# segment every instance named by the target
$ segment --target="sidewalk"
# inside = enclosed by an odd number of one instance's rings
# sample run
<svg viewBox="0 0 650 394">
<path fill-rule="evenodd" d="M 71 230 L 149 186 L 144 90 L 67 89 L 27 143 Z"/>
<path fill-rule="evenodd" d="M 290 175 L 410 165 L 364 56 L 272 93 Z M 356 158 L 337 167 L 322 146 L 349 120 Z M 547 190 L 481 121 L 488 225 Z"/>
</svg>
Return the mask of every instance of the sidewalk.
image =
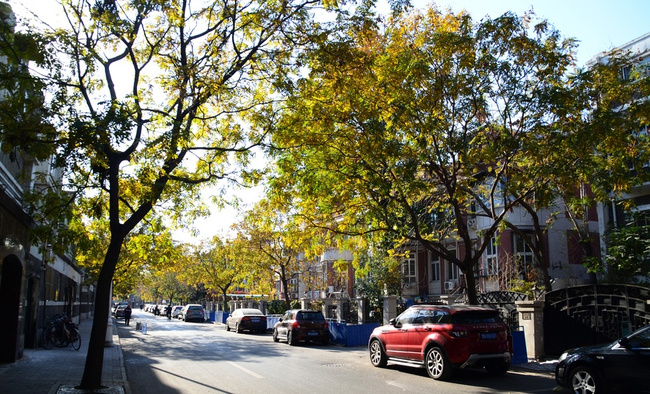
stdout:
<svg viewBox="0 0 650 394">
<path fill-rule="evenodd" d="M 70 347 L 47 350 L 41 348 L 33 349 L 25 349 L 23 357 L 19 360 L 12 364 L 0 364 L 0 394 L 28 393 L 57 394 L 64 394 L 83 393 L 83 391 L 74 389 L 76 385 L 80 384 L 84 369 L 92 323 L 92 319 L 82 320 L 79 329 L 82 340 L 80 351 L 76 351 Z M 120 341 L 117 331 L 117 326 L 113 325 L 108 327 L 113 333 L 112 339 L 114 343 L 104 348 L 104 362 L 102 374 L 102 384 L 108 388 L 94 393 L 125 394 L 131 394 L 126 375 Z M 122 322 L 112 324 L 123 324 Z"/>
<path fill-rule="evenodd" d="M 548 360 L 538 361 L 532 361 L 527 363 L 515 364 L 511 365 L 511 370 L 515 370 L 532 372 L 547 373 L 554 374 L 556 365 L 558 361 L 553 359 Z"/>
</svg>

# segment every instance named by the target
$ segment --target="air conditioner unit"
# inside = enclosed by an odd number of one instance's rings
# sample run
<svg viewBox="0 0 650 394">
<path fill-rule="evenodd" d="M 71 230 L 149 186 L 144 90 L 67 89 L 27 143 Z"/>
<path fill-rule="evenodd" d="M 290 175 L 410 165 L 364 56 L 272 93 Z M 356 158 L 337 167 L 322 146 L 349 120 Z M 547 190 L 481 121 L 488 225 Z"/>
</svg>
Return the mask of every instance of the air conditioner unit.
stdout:
<svg viewBox="0 0 650 394">
<path fill-rule="evenodd" d="M 456 287 L 456 283 L 452 281 L 446 281 L 444 287 L 445 285 L 445 290 L 452 290 Z"/>
<path fill-rule="evenodd" d="M 476 229 L 477 227 L 477 219 L 473 218 L 475 219 L 469 219 L 467 220 L 467 224 L 470 229 Z"/>
</svg>

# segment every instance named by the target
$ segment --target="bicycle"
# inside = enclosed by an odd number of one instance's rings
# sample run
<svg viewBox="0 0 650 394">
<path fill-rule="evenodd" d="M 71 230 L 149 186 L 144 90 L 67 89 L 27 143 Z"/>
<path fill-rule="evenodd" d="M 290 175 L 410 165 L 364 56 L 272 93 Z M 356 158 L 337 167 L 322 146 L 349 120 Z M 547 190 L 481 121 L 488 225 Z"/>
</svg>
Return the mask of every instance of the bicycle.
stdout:
<svg viewBox="0 0 650 394">
<path fill-rule="evenodd" d="M 41 336 L 41 346 L 48 350 L 54 347 L 65 347 L 72 344 L 72 348 L 78 351 L 81 346 L 81 336 L 77 327 L 73 321 L 67 315 L 55 315 L 49 319 L 47 326 L 45 327 Z"/>
</svg>

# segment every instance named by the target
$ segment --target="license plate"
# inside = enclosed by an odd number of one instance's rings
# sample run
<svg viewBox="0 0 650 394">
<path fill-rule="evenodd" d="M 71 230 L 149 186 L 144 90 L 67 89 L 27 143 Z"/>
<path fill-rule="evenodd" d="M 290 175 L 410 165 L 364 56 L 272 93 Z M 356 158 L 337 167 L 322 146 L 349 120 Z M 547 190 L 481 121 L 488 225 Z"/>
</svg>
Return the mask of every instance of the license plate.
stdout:
<svg viewBox="0 0 650 394">
<path fill-rule="evenodd" d="M 253 318 L 255 319 L 251 319 L 252 322 L 258 322 L 261 320 L 257 319 Z"/>
<path fill-rule="evenodd" d="M 497 333 L 481 333 L 481 339 L 486 340 L 493 340 L 497 339 Z"/>
<path fill-rule="evenodd" d="M 311 336 L 317 336 L 318 334 L 318 332 L 309 332 L 308 335 Z"/>
</svg>

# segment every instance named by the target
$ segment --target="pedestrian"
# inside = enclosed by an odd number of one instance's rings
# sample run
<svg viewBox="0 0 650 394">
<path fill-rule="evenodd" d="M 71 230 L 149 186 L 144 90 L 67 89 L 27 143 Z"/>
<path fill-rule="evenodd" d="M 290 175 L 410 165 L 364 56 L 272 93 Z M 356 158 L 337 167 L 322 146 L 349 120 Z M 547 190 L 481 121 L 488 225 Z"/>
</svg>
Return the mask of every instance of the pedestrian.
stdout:
<svg viewBox="0 0 650 394">
<path fill-rule="evenodd" d="M 129 325 L 130 319 L 132 312 L 131 306 L 127 305 L 124 311 L 125 324 L 128 325 Z"/>
<path fill-rule="evenodd" d="M 172 306 L 170 305 L 168 305 L 166 309 L 166 315 L 169 321 L 170 319 L 171 321 L 172 310 Z"/>
</svg>

